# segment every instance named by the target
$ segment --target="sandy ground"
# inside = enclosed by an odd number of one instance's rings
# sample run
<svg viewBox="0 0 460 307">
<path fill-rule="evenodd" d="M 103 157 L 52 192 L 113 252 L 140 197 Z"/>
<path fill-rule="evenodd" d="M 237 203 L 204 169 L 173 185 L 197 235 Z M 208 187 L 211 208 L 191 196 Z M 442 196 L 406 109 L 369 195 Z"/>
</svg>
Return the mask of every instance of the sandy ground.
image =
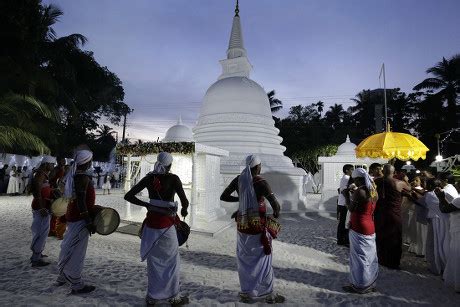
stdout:
<svg viewBox="0 0 460 307">
<path fill-rule="evenodd" d="M 274 269 L 276 278 L 275 285 L 276 291 L 288 297 L 285 305 L 369 305 L 373 306 L 390 305 L 429 305 L 460 306 L 460 295 L 445 287 L 440 278 L 429 273 L 424 260 L 405 253 L 401 271 L 392 271 L 381 267 L 377 292 L 363 296 L 345 293 L 341 288 L 348 281 L 348 249 L 335 244 L 336 219 L 325 213 L 309 212 L 305 214 L 285 214 L 281 220 L 283 227 L 280 237 L 274 243 Z M 97 289 L 91 295 L 71 296 L 66 286 L 58 288 L 52 285 L 57 275 L 56 263 L 58 258 L 60 241 L 53 238 L 48 239 L 45 251 L 53 265 L 42 268 L 31 268 L 29 263 L 31 234 L 30 229 L 31 220 L 30 197 L 20 196 L 16 197 L 0 196 L 0 254 L 0 306 L 28 305 L 33 306 L 55 305 L 118 306 L 143 306 L 147 283 L 146 264 L 140 261 L 139 252 L 140 239 L 134 236 L 118 233 L 107 236 L 94 235 L 90 238 L 83 276 L 88 283 L 96 285 Z M 233 226 L 214 237 L 192 234 L 189 241 L 189 249 L 181 246 L 181 288 L 183 293 L 189 295 L 192 306 L 212 305 L 243 306 L 238 300 L 239 285 L 235 259 L 236 230 Z M 118 200 L 122 203 L 121 196 L 97 196 L 97 203 L 107 206 Z"/>
</svg>

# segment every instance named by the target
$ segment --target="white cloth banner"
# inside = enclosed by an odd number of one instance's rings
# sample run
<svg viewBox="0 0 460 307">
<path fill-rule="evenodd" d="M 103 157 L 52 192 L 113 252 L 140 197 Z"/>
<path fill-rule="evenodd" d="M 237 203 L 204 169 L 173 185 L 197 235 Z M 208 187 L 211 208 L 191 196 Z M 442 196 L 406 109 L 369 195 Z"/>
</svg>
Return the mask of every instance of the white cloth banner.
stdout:
<svg viewBox="0 0 460 307">
<path fill-rule="evenodd" d="M 237 232 L 237 261 L 241 292 L 250 296 L 251 297 L 260 297 L 273 293 L 274 275 L 272 265 L 272 254 L 268 255 L 265 255 L 263 246 L 261 242 L 261 234 L 253 235 Z"/>
<path fill-rule="evenodd" d="M 362 235 L 350 229 L 349 231 L 350 253 L 350 283 L 356 288 L 364 290 L 374 285 L 379 273 L 379 269 L 376 246 L 375 240 L 376 236 L 375 234 L 371 235 Z"/>
<path fill-rule="evenodd" d="M 163 300 L 175 297 L 179 294 L 179 275 L 180 261 L 178 241 L 175 227 L 159 229 L 155 229 L 144 226 L 142 235 L 140 252 L 142 261 L 147 260 L 148 286 L 148 297 L 155 300 Z"/>
<path fill-rule="evenodd" d="M 77 222 L 67 222 L 67 228 L 61 245 L 61 249 L 58 262 L 59 276 L 58 281 L 68 281 L 71 285 L 71 289 L 76 290 L 82 289 L 84 285 L 81 275 L 83 269 L 89 237 L 89 232 L 86 228 L 86 221 L 82 220 Z"/>
</svg>

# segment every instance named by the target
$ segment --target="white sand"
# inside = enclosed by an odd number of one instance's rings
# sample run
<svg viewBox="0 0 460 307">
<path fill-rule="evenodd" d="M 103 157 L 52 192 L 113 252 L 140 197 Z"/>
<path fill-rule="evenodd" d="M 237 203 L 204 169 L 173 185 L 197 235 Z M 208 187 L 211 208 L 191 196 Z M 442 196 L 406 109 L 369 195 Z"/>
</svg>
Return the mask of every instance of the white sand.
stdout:
<svg viewBox="0 0 460 307">
<path fill-rule="evenodd" d="M 335 244 L 336 220 L 328 215 L 312 212 L 305 214 L 285 215 L 282 219 L 283 229 L 279 239 L 274 242 L 275 290 L 287 297 L 286 305 L 392 305 L 420 304 L 460 306 L 460 295 L 445 287 L 440 278 L 429 273 L 422 259 L 405 254 L 401 271 L 393 271 L 381 268 L 378 280 L 378 292 L 364 296 L 345 293 L 341 288 L 348 281 L 348 250 Z M 69 289 L 65 286 L 59 288 L 52 286 L 57 274 L 56 264 L 60 242 L 54 238 L 48 238 L 45 253 L 53 264 L 43 268 L 31 268 L 29 263 L 31 234 L 30 229 L 31 220 L 30 197 L 17 197 L 1 196 L 0 201 L 0 249 L 1 253 L 0 272 L 0 306 L 37 305 L 91 305 L 106 306 L 121 305 L 128 306 L 143 306 L 147 283 L 146 263 L 140 262 L 139 253 L 140 238 L 118 233 L 107 236 L 93 235 L 90 239 L 83 274 L 88 283 L 96 285 L 97 289 L 91 294 L 76 296 L 68 295 Z M 192 235 L 189 241 L 189 250 L 181 246 L 181 288 L 184 294 L 188 294 L 192 305 L 245 305 L 237 302 L 239 287 L 235 255 L 235 230 L 233 226 L 213 238 L 199 235 Z M 97 203 L 108 206 L 118 200 L 122 204 L 121 196 L 108 196 L 97 195 Z"/>
</svg>

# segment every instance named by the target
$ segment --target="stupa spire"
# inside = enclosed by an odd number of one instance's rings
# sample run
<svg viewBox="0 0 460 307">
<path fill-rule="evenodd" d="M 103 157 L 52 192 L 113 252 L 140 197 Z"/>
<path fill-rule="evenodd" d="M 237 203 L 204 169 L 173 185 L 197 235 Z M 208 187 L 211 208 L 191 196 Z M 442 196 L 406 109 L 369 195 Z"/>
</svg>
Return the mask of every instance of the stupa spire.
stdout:
<svg viewBox="0 0 460 307">
<path fill-rule="evenodd" d="M 243 42 L 242 29 L 240 21 L 239 11 L 239 0 L 236 1 L 235 14 L 233 20 L 232 26 L 227 53 L 227 58 L 220 61 L 223 71 L 219 79 L 230 77 L 238 76 L 245 77 L 249 77 L 250 72 L 252 67 L 247 58 L 247 54 Z"/>
<path fill-rule="evenodd" d="M 238 0 L 237 0 L 236 4 L 235 13 L 233 20 L 232 28 L 228 47 L 227 54 L 227 59 L 229 59 L 246 56 L 246 51 L 244 48 L 242 32 L 239 13 L 239 4 Z"/>
</svg>

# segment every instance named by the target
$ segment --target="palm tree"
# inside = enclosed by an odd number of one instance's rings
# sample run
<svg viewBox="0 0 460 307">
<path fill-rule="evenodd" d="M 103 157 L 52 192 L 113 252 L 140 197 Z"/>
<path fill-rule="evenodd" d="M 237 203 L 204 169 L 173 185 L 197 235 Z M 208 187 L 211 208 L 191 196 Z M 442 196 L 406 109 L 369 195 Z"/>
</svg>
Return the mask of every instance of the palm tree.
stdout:
<svg viewBox="0 0 460 307">
<path fill-rule="evenodd" d="M 97 133 L 98 139 L 106 138 L 109 137 L 113 137 L 112 134 L 114 131 L 110 126 L 103 124 L 105 125 L 102 125 L 98 128 Z"/>
<path fill-rule="evenodd" d="M 331 105 L 329 109 L 325 114 L 325 120 L 328 124 L 328 126 L 334 128 L 332 129 L 337 129 L 343 121 L 345 116 L 347 112 L 343 109 L 343 106 L 338 104 L 334 104 L 332 107 Z"/>
<path fill-rule="evenodd" d="M 44 104 L 33 97 L 10 93 L 0 97 L 0 114 L 3 114 L 0 118 L 0 150 L 4 152 L 8 150 L 15 152 L 27 152 L 25 153 L 37 152 L 41 154 L 50 152 L 50 150 L 40 137 L 36 136 L 36 132 L 40 131 L 40 125 L 43 121 L 37 119 L 56 120 L 57 115 Z"/>
<path fill-rule="evenodd" d="M 314 104 L 317 108 L 320 118 L 324 109 L 324 103 L 325 102 L 319 101 L 315 104 Z"/>
<path fill-rule="evenodd" d="M 447 119 L 451 127 L 457 127 L 457 99 L 460 92 L 460 53 L 447 60 L 444 58 L 433 67 L 427 69 L 426 73 L 431 74 L 434 76 L 424 80 L 413 88 L 415 90 L 428 90 L 428 95 L 436 99 L 447 102 Z M 438 92 L 434 94 L 429 93 L 434 90 L 438 90 Z"/>
<path fill-rule="evenodd" d="M 276 98 L 275 97 L 275 90 L 271 90 L 271 91 L 267 93 L 272 114 L 282 109 L 282 101 Z"/>
</svg>

